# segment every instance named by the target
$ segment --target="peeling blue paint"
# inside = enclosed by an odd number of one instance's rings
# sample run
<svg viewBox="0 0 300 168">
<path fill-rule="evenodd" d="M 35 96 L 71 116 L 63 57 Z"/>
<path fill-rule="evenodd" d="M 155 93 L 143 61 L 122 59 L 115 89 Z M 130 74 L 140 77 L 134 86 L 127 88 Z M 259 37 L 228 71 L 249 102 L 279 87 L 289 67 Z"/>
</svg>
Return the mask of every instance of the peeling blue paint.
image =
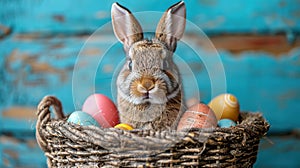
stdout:
<svg viewBox="0 0 300 168">
<path fill-rule="evenodd" d="M 206 33 L 261 33 L 294 32 L 299 33 L 300 27 L 300 17 L 298 13 L 299 5 L 299 0 L 277 0 L 267 1 L 253 0 L 249 1 L 231 0 L 233 1 L 222 0 L 214 1 L 209 3 L 204 0 L 190 0 L 185 2 L 188 10 L 187 19 L 200 26 Z M 0 22 L 13 28 L 15 32 L 34 32 L 39 31 L 51 33 L 56 32 L 62 32 L 66 34 L 73 34 L 79 32 L 92 32 L 102 25 L 110 21 L 110 8 L 114 0 L 109 0 L 104 3 L 96 0 L 87 1 L 81 0 L 75 1 L 67 0 L 63 2 L 53 1 L 33 1 L 20 3 L 4 1 L 0 2 Z M 149 11 L 158 11 L 162 12 L 172 4 L 176 3 L 178 0 L 164 1 L 157 0 L 138 2 L 131 0 L 119 0 L 118 2 L 125 5 L 134 12 Z"/>
<path fill-rule="evenodd" d="M 125 58 L 120 44 L 114 45 L 106 54 L 99 51 L 106 50 L 106 44 L 97 45 L 92 43 L 91 46 L 99 48 L 93 55 L 76 55 L 82 46 L 86 38 L 81 38 L 75 39 L 71 37 L 69 38 L 63 38 L 58 41 L 66 47 L 54 49 L 46 49 L 52 43 L 44 44 L 44 40 L 30 41 L 18 41 L 18 42 L 7 40 L 3 45 L 14 45 L 15 47 L 1 50 L 5 55 L 1 72 L 4 76 L 2 82 L 7 93 L 13 93 L 3 97 L 2 108 L 14 105 L 21 105 L 36 106 L 37 102 L 44 96 L 48 94 L 53 94 L 59 97 L 62 101 L 67 113 L 80 109 L 86 97 L 96 91 L 107 95 L 111 98 L 115 98 L 111 88 L 114 83 L 113 75 L 117 75 L 117 69 L 121 66 L 120 62 Z M 300 54 L 300 48 L 297 48 L 290 52 L 277 58 L 269 54 L 261 52 L 245 52 L 238 55 L 225 51 L 219 51 L 222 62 L 218 62 L 214 58 L 219 56 L 215 55 L 200 49 L 200 57 L 185 44 L 180 43 L 176 53 L 177 61 L 183 70 L 186 62 L 188 66 L 192 67 L 193 75 L 187 71 L 182 72 L 185 90 L 187 99 L 192 97 L 195 89 L 200 91 L 201 101 L 208 102 L 213 97 L 211 80 L 218 76 L 209 76 L 209 71 L 216 71 L 215 75 L 220 75 L 225 72 L 217 72 L 218 70 L 206 69 L 207 63 L 214 65 L 220 64 L 225 67 L 226 81 L 219 81 L 222 83 L 226 82 L 228 92 L 235 94 L 241 102 L 241 106 L 243 110 L 247 110 L 254 111 L 258 110 L 264 112 L 266 116 L 272 125 L 271 130 L 284 129 L 292 129 L 300 126 L 298 120 L 288 120 L 298 115 L 294 112 L 299 110 L 298 102 L 300 98 L 299 94 L 300 72 L 299 60 Z M 191 88 L 191 81 L 194 81 L 197 88 Z M 86 48 L 91 48 L 87 43 L 83 48 L 82 54 Z M 76 102 L 74 106 L 72 97 L 76 96 Z M 73 69 L 75 65 L 79 65 L 76 71 Z M 79 80 L 76 86 L 75 77 Z M 99 57 L 104 54 L 102 61 Z M 205 58 L 208 62 L 202 62 Z M 285 115 L 282 115 L 282 111 L 285 111 Z M 61 57 L 55 57 L 60 55 L 64 55 Z M 193 79 L 195 74 L 196 81 Z M 32 52 L 29 48 L 33 48 Z"/>
<path fill-rule="evenodd" d="M 284 167 L 295 168 L 300 166 L 299 158 L 300 152 L 300 143 L 299 139 L 294 139 L 287 136 L 288 137 L 270 137 L 262 140 L 261 144 L 260 145 L 260 151 L 258 154 L 258 159 L 256 165 L 255 163 L 255 167 L 266 167 L 279 168 Z"/>
<path fill-rule="evenodd" d="M 39 101 L 46 95 L 53 95 L 58 97 L 63 103 L 65 114 L 80 109 L 87 96 L 95 92 L 105 94 L 115 101 L 114 78 L 124 58 L 122 46 L 112 34 L 111 28 L 106 27 L 102 33 L 98 34 L 87 42 L 88 37 L 98 28 L 110 21 L 110 8 L 113 0 L 102 2 L 94 0 L 89 1 L 79 0 L 75 2 L 70 0 L 60 1 L 37 1 L 21 2 L 14 0 L 9 1 L 5 0 L 0 2 L 0 24 L 13 28 L 13 34 L 0 40 L 0 138 L 6 134 L 10 134 L 17 139 L 23 139 L 15 145 L 6 141 L 0 143 L 0 167 L 45 167 L 45 158 L 42 152 L 36 147 L 30 148 L 24 142 L 24 134 L 28 135 L 28 139 L 34 139 L 35 119 L 11 118 L 3 116 L 3 111 L 15 106 L 36 107 Z M 237 54 L 226 50 L 208 51 L 200 44 L 196 44 L 199 55 L 185 42 L 180 42 L 175 56 L 175 61 L 181 68 L 186 99 L 200 94 L 201 101 L 208 103 L 226 84 L 226 91 L 235 94 L 240 102 L 242 110 L 251 111 L 261 111 L 271 124 L 271 134 L 289 132 L 300 128 L 299 116 L 300 84 L 300 46 L 295 46 L 291 51 L 276 56 L 268 52 L 249 50 Z M 254 34 L 258 33 L 273 35 L 279 33 L 285 33 L 290 46 L 296 42 L 300 32 L 300 25 L 299 0 L 247 1 L 234 0 L 230 1 L 222 0 L 190 0 L 186 2 L 188 20 L 201 28 L 208 35 L 233 34 Z M 263 141 L 259 154 L 258 161 L 255 166 L 260 167 L 299 167 L 299 141 L 297 136 L 286 136 L 271 137 L 273 145 L 267 140 Z M 163 11 L 178 0 L 164 1 L 157 0 L 138 2 L 131 0 L 120 0 L 119 2 L 135 12 L 150 11 Z M 192 26 L 188 25 L 186 32 L 200 37 L 202 35 L 195 31 Z M 21 154 L 17 159 L 3 151 L 9 150 Z M 140 20 L 145 24 L 160 19 L 151 17 Z M 225 82 L 221 76 L 225 73 L 226 77 Z M 212 79 L 218 84 L 213 86 Z M 191 40 L 188 35 L 185 40 Z"/>
</svg>

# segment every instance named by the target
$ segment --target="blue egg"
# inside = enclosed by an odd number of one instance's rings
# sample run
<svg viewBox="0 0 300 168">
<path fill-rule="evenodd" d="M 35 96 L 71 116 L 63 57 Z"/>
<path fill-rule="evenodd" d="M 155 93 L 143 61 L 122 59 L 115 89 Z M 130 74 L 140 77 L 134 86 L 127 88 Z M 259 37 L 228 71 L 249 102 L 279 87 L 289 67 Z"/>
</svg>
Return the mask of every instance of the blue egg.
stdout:
<svg viewBox="0 0 300 168">
<path fill-rule="evenodd" d="M 236 126 L 236 124 L 233 120 L 227 119 L 222 119 L 218 121 L 218 126 L 222 128 L 230 128 L 232 126 Z"/>
<path fill-rule="evenodd" d="M 96 120 L 90 115 L 87 113 L 80 111 L 76 111 L 72 113 L 69 117 L 67 121 L 67 122 L 74 123 L 79 125 L 86 126 L 92 125 L 100 127 L 100 126 Z"/>
</svg>

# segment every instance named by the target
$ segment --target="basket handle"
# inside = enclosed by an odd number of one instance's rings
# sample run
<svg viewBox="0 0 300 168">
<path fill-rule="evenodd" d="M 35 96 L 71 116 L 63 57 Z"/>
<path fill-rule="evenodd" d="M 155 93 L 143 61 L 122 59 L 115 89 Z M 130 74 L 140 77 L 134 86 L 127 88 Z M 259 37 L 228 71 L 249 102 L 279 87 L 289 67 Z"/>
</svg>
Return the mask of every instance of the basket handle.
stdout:
<svg viewBox="0 0 300 168">
<path fill-rule="evenodd" d="M 50 121 L 51 116 L 50 113 L 51 115 L 50 107 L 53 106 L 55 115 L 58 119 L 63 119 L 64 117 L 64 115 L 62 109 L 62 105 L 61 103 L 56 97 L 52 96 L 45 96 L 38 105 L 36 114 L 38 118 L 37 120 L 36 127 L 36 138 L 38 143 L 40 147 L 44 152 L 48 151 L 47 147 L 47 143 L 45 138 L 43 135 L 42 129 L 45 128 L 45 124 Z"/>
</svg>

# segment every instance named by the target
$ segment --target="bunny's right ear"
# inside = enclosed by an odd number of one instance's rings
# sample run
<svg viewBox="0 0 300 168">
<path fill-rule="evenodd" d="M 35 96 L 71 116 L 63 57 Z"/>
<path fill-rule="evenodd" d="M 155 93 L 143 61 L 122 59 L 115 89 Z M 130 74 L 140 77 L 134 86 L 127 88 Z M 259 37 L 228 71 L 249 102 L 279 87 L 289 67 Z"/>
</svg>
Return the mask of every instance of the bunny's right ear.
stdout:
<svg viewBox="0 0 300 168">
<path fill-rule="evenodd" d="M 129 10 L 117 3 L 113 3 L 111 11 L 112 23 L 115 36 L 117 37 L 119 41 L 123 43 L 125 51 L 128 52 L 129 49 L 132 44 L 143 39 L 143 34 L 142 29 L 139 23 Z"/>
</svg>

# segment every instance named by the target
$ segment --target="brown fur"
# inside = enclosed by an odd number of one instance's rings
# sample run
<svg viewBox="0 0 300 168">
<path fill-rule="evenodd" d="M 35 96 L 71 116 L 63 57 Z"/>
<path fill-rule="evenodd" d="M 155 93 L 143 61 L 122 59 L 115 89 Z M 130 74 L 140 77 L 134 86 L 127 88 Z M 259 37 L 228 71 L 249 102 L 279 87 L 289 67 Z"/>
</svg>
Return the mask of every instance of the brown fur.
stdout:
<svg viewBox="0 0 300 168">
<path fill-rule="evenodd" d="M 123 109 L 127 113 L 120 113 L 120 119 L 122 123 L 128 123 L 134 127 L 135 128 L 151 129 L 155 130 L 174 129 L 176 128 L 178 121 L 181 115 L 181 93 L 179 93 L 175 98 L 171 99 L 167 102 L 166 107 L 164 107 L 160 105 L 152 105 L 148 104 L 134 105 L 130 103 L 124 99 L 118 97 L 118 101 L 119 109 Z M 162 111 L 160 115 L 156 115 L 158 111 Z M 153 117 L 153 120 L 148 119 Z M 151 121 L 146 121 L 146 120 L 150 120 Z"/>
<path fill-rule="evenodd" d="M 185 6 L 183 2 L 179 2 L 168 9 L 161 19 L 157 27 L 156 34 L 156 38 L 149 40 L 143 39 L 142 29 L 140 25 L 129 10 L 116 3 L 112 5 L 112 21 L 115 34 L 119 40 L 123 43 L 127 58 L 125 63 L 118 76 L 117 82 L 118 96 L 118 108 L 121 122 L 129 124 L 135 128 L 160 130 L 169 129 L 175 129 L 179 118 L 183 110 L 182 101 L 181 81 L 179 72 L 177 66 L 174 64 L 172 56 L 176 48 L 177 41 L 181 38 L 185 27 Z"/>
</svg>

